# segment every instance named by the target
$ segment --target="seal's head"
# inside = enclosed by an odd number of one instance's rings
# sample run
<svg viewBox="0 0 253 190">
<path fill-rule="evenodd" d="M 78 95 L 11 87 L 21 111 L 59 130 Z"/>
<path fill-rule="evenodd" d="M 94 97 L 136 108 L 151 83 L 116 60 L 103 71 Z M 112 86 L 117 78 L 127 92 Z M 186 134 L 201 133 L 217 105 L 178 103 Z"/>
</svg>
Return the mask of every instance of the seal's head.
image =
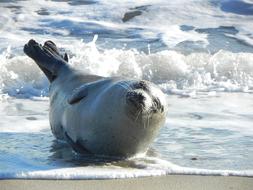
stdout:
<svg viewBox="0 0 253 190">
<path fill-rule="evenodd" d="M 120 155 L 127 157 L 140 153 L 146 152 L 149 146 L 157 135 L 160 129 L 164 124 L 166 116 L 166 105 L 165 96 L 162 92 L 156 85 L 146 81 L 120 80 L 105 88 L 103 92 L 97 97 L 96 108 L 96 113 L 101 113 L 98 118 L 94 118 L 98 124 L 101 124 L 100 129 L 103 128 L 110 132 L 110 138 L 106 137 L 106 133 L 104 130 L 101 135 L 101 139 L 107 138 L 107 141 L 110 146 L 101 143 L 101 146 L 99 150 L 104 149 L 104 152 L 110 152 L 110 155 Z"/>
<path fill-rule="evenodd" d="M 129 89 L 126 94 L 126 104 L 127 104 L 126 108 L 128 112 L 134 116 L 141 113 L 145 116 L 145 115 L 150 116 L 154 114 L 158 114 L 166 116 L 165 115 L 165 105 L 166 103 L 164 95 L 159 88 L 158 88 L 151 83 L 142 80 L 140 81 L 134 82 L 130 84 Z"/>
</svg>

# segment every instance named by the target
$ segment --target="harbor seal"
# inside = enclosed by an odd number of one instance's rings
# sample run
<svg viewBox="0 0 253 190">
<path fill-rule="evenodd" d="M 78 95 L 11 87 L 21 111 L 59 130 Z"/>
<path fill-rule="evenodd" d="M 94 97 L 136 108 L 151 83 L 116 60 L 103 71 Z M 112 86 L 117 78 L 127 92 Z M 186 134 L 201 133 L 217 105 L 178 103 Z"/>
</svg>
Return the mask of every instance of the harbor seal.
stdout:
<svg viewBox="0 0 253 190">
<path fill-rule="evenodd" d="M 68 142 L 76 152 L 117 157 L 130 157 L 140 153 L 146 152 L 156 136 L 160 128 L 164 125 L 166 113 L 166 108 L 165 97 L 161 90 L 153 83 L 143 80 L 134 80 L 121 77 L 105 77 L 94 75 L 88 75 L 69 66 L 67 53 L 63 57 L 55 44 L 51 41 L 46 41 L 43 46 L 31 39 L 24 47 L 24 51 L 28 56 L 34 60 L 47 77 L 50 82 L 50 111 L 49 118 L 52 132 L 57 139 L 64 140 Z"/>
</svg>

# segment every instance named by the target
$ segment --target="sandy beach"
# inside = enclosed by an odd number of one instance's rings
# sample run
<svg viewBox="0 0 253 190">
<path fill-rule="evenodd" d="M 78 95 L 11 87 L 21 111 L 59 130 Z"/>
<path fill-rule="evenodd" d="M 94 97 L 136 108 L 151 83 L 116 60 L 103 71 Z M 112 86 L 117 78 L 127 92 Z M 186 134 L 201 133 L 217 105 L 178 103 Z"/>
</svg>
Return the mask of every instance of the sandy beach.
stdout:
<svg viewBox="0 0 253 190">
<path fill-rule="evenodd" d="M 38 190 L 42 189 L 67 190 L 71 189 L 76 190 L 82 189 L 83 190 L 89 189 L 90 190 L 107 190 L 113 188 L 119 190 L 131 189 L 146 190 L 163 190 L 167 189 L 180 190 L 233 190 L 252 190 L 253 184 L 253 178 L 249 177 L 222 176 L 205 176 L 183 175 L 166 175 L 168 176 L 154 177 L 137 178 L 129 179 L 121 179 L 99 180 L 22 180 L 24 179 L 16 180 L 1 180 L 0 183 L 1 190 L 25 190 L 29 189 Z"/>
</svg>

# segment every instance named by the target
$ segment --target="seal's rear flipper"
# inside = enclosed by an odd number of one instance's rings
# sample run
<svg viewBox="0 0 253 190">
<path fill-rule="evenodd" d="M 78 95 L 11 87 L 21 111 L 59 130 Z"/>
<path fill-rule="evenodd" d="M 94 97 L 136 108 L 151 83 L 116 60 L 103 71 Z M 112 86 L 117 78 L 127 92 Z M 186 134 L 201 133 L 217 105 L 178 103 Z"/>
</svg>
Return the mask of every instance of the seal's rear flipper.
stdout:
<svg viewBox="0 0 253 190">
<path fill-rule="evenodd" d="M 66 53 L 64 57 L 60 55 L 59 51 L 55 44 L 51 41 L 46 41 L 43 46 L 39 44 L 35 41 L 34 40 L 30 40 L 24 47 L 24 51 L 28 56 L 34 60 L 45 74 L 51 83 L 57 76 L 58 72 L 57 72 L 62 66 L 67 65 L 68 57 Z"/>
</svg>

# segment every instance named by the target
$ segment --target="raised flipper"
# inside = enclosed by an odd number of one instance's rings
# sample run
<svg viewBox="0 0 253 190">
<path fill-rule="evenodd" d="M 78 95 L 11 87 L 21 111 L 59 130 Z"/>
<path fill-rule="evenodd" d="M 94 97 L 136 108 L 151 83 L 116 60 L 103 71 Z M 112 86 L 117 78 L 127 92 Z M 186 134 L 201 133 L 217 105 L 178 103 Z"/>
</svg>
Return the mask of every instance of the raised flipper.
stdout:
<svg viewBox="0 0 253 190">
<path fill-rule="evenodd" d="M 59 51 L 55 44 L 51 41 L 46 41 L 43 46 L 39 44 L 34 40 L 30 40 L 24 47 L 24 52 L 31 58 L 35 61 L 40 68 L 45 74 L 51 83 L 55 78 L 56 78 L 59 70 L 62 66 L 66 66 L 67 65 L 68 57 L 66 53 L 64 57 L 60 55 Z"/>
</svg>

